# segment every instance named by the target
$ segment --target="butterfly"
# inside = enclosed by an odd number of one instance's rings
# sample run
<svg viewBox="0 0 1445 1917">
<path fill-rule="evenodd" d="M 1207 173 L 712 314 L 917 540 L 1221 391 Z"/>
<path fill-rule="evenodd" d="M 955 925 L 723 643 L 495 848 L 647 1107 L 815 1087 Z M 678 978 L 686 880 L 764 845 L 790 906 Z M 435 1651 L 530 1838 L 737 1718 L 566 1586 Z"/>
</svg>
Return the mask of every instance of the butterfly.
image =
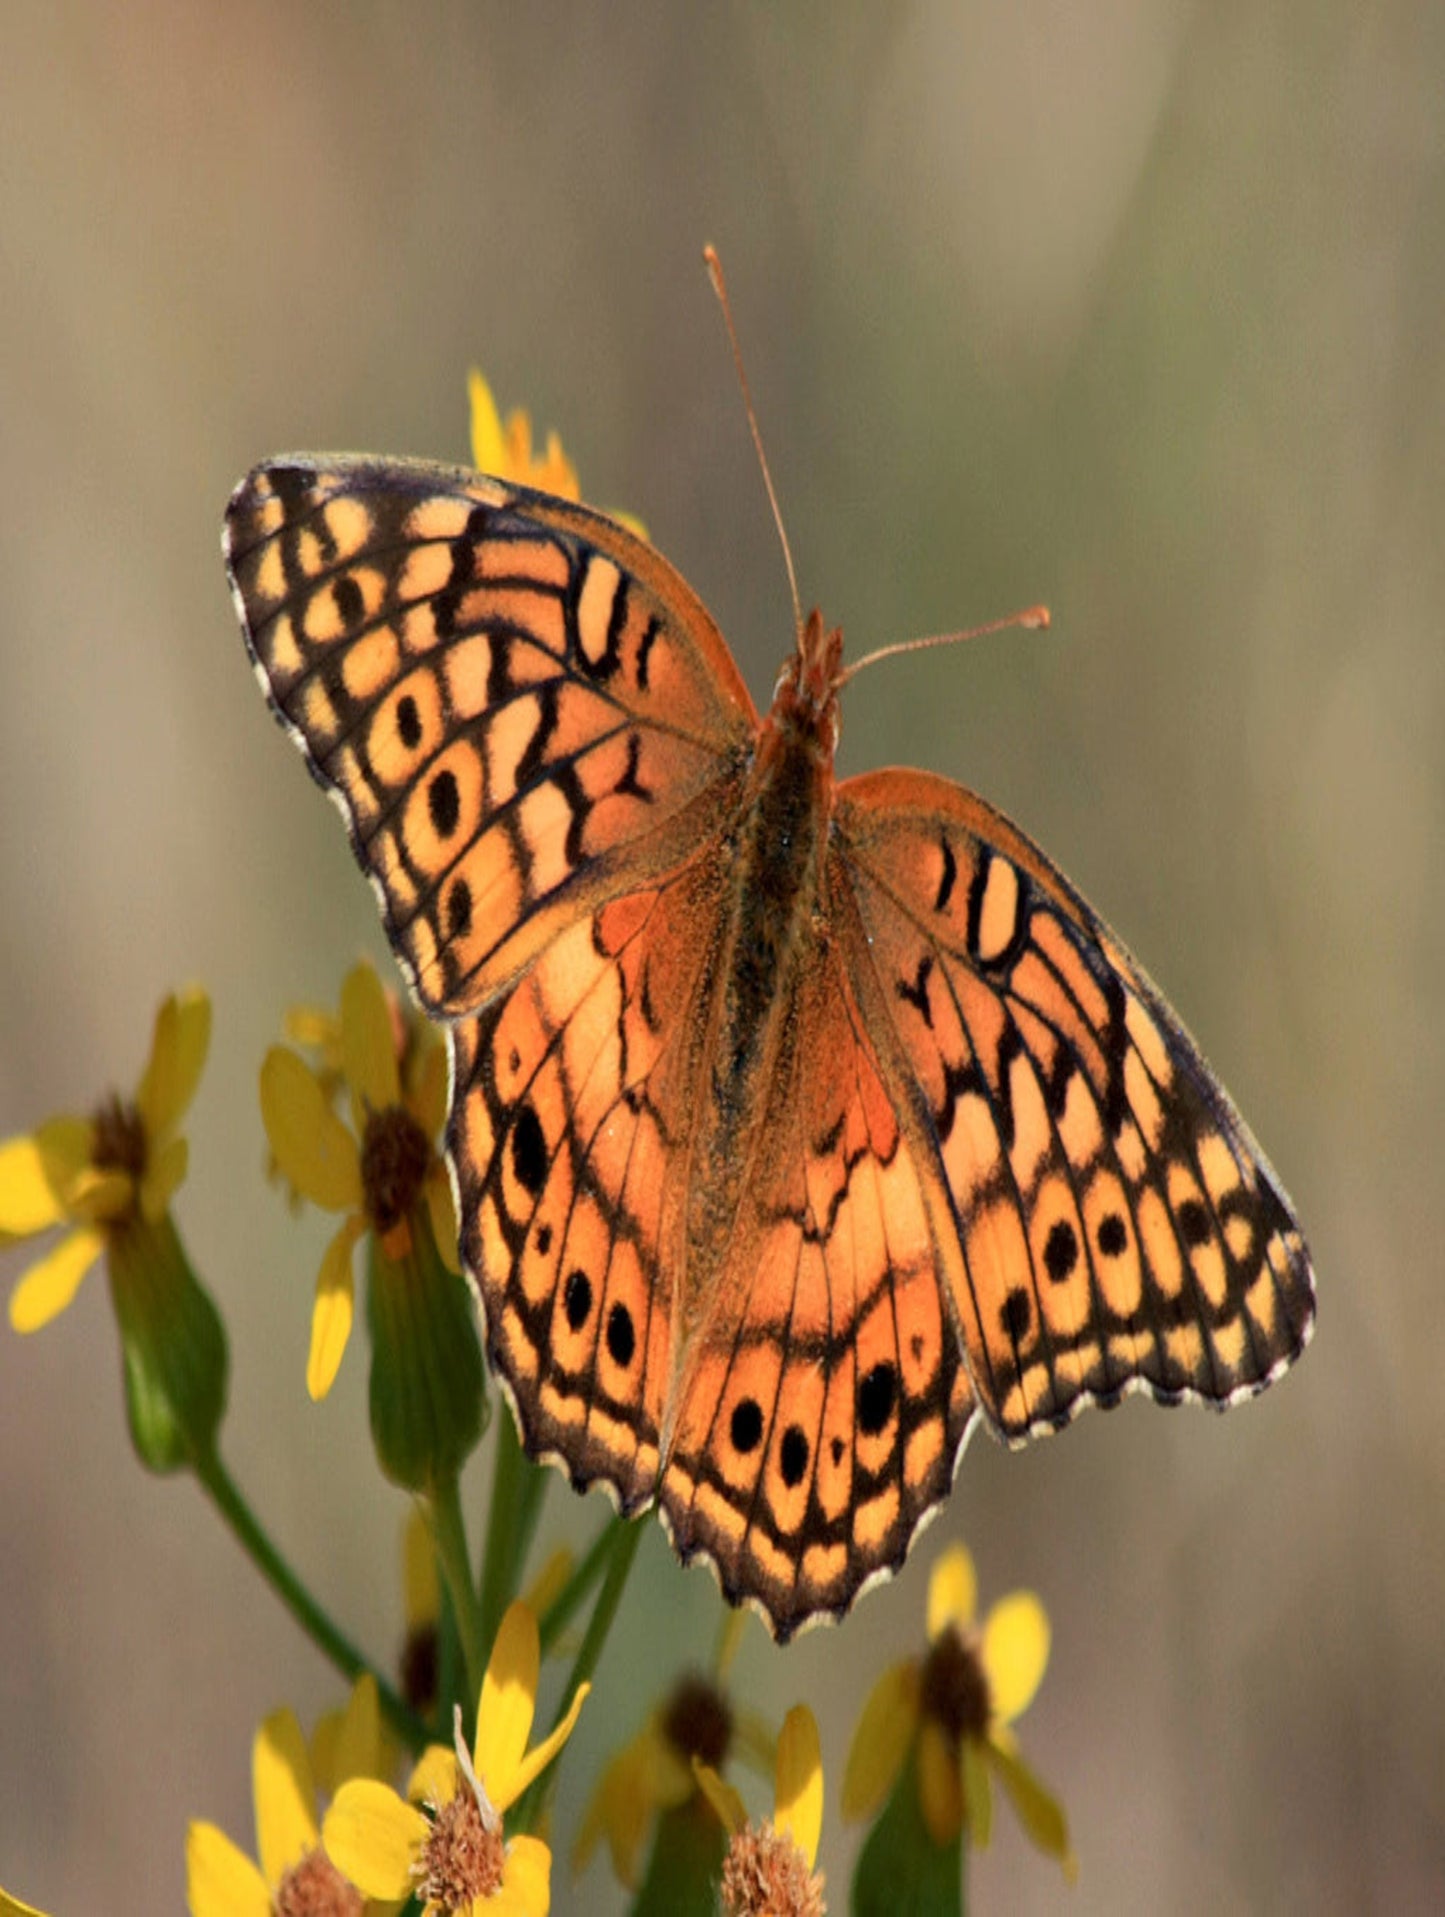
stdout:
<svg viewBox="0 0 1445 1917">
<path fill-rule="evenodd" d="M 268 701 L 341 811 L 416 999 L 450 1034 L 449 1138 L 463 1261 L 484 1313 L 486 1346 L 530 1455 L 559 1463 L 578 1489 L 601 1483 L 626 1515 L 655 1503 L 681 1558 L 709 1560 L 728 1599 L 751 1601 L 781 1640 L 898 1568 L 920 1526 L 946 1496 L 974 1425 L 1016 1443 L 1132 1391 L 1225 1407 L 1268 1386 L 1300 1353 L 1313 1327 L 1313 1278 L 1303 1235 L 1279 1181 L 1179 1020 L 1128 952 L 1044 854 L 982 798 L 925 771 L 891 769 L 835 780 L 843 641 L 812 613 L 761 717 L 719 630 L 693 591 L 648 542 L 588 507 L 441 464 L 295 456 L 257 467 L 231 498 L 223 543 L 246 643 Z"/>
</svg>

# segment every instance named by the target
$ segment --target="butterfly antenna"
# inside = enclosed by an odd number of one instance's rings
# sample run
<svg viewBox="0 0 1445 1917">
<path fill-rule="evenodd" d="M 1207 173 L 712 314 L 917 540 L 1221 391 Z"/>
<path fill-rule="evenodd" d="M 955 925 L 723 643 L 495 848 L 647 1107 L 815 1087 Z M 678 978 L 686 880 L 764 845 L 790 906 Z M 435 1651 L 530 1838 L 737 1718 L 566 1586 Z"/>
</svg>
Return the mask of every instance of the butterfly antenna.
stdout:
<svg viewBox="0 0 1445 1917">
<path fill-rule="evenodd" d="M 1051 616 L 1047 605 L 1036 605 L 969 629 L 938 634 L 889 644 L 870 653 L 849 665 L 840 675 L 837 683 L 841 687 L 863 670 L 889 657 L 962 642 L 1011 628 L 1046 629 L 1051 625 Z"/>
<path fill-rule="evenodd" d="M 721 306 L 750 429 L 783 552 L 793 604 L 796 636 L 801 640 L 803 620 L 793 559 L 762 441 L 731 310 L 721 263 L 715 248 L 708 243 L 704 248 L 703 255 L 712 284 Z"/>
</svg>

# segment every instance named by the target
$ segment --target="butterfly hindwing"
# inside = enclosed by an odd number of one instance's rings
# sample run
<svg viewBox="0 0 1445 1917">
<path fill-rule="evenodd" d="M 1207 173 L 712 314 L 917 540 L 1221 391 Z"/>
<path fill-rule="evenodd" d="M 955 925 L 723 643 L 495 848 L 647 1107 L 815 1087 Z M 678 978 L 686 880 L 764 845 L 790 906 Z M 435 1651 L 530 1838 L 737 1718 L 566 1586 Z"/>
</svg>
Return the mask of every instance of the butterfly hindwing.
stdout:
<svg viewBox="0 0 1445 1917">
<path fill-rule="evenodd" d="M 697 836 L 693 811 L 754 736 L 757 714 L 728 651 L 697 599 L 652 548 L 603 514 L 461 470 L 417 462 L 297 458 L 259 467 L 235 492 L 226 518 L 225 551 L 248 645 L 269 700 L 344 813 L 356 856 L 378 891 L 389 937 L 427 1009 L 449 1018 L 479 1005 L 516 978 L 564 925 L 686 855 Z"/>
<path fill-rule="evenodd" d="M 837 793 L 836 887 L 848 900 L 850 965 L 891 1053 L 893 1090 L 906 1124 L 928 1144 L 964 1257 L 953 1300 L 975 1387 L 991 1422 L 1010 1439 L 1061 1424 L 1086 1403 L 1111 1403 L 1136 1386 L 1169 1403 L 1195 1398 L 1221 1407 L 1264 1387 L 1300 1352 L 1313 1323 L 1313 1279 L 1301 1232 L 1274 1174 L 1181 1024 L 1137 965 L 1039 850 L 1003 817 L 961 788 L 917 772 L 880 772 L 847 782 Z"/>
<path fill-rule="evenodd" d="M 973 1397 L 938 1267 L 921 1174 L 893 1109 L 836 951 L 822 941 L 805 952 L 782 1028 L 788 1035 L 746 1174 L 742 1214 L 704 1284 L 710 1304 L 678 1378 L 676 1423 L 660 1494 L 661 1511 L 680 1554 L 711 1559 L 728 1596 L 761 1602 L 775 1635 L 785 1638 L 811 1617 L 841 1614 L 868 1582 L 899 1567 L 920 1524 L 949 1491 L 973 1412 Z"/>
</svg>

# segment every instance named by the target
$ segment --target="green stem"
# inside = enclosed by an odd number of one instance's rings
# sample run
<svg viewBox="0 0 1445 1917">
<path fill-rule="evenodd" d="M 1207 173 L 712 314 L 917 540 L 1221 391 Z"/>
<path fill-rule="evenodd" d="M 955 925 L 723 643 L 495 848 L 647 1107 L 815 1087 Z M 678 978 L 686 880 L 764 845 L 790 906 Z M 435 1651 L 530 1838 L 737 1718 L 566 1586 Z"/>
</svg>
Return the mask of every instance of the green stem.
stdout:
<svg viewBox="0 0 1445 1917">
<path fill-rule="evenodd" d="M 582 1643 L 553 1718 L 552 1730 L 561 1722 L 579 1686 L 593 1677 L 612 1625 L 643 1533 L 643 1521 L 614 1519 L 606 1535 L 610 1562 Z M 541 1815 L 552 1789 L 557 1770 L 553 1764 L 530 1786 L 513 1812 L 517 1829 L 530 1830 Z"/>
<path fill-rule="evenodd" d="M 488 1655 L 507 1607 L 517 1593 L 522 1567 L 538 1519 L 547 1483 L 546 1473 L 530 1464 L 521 1447 L 513 1418 L 505 1411 L 496 1419 L 497 1435 L 492 1493 L 481 1581 L 481 1636 Z"/>
<path fill-rule="evenodd" d="M 614 1542 L 613 1535 L 614 1519 L 609 1519 L 602 1527 L 581 1561 L 571 1573 L 562 1589 L 539 1621 L 541 1650 L 544 1657 L 550 1653 L 558 1638 L 605 1569 Z"/>
<path fill-rule="evenodd" d="M 196 1477 L 243 1548 L 302 1629 L 350 1682 L 369 1671 L 377 1685 L 381 1706 L 396 1732 L 414 1752 L 422 1749 L 429 1738 L 426 1726 L 318 1605 L 268 1537 L 213 1448 L 205 1451 L 195 1459 Z"/>
<path fill-rule="evenodd" d="M 447 1473 L 433 1488 L 428 1508 L 439 1564 L 448 1588 L 466 1667 L 467 1693 L 463 1715 L 469 1726 L 473 1723 L 485 1666 L 486 1648 L 481 1611 L 471 1579 L 469 1555 L 460 1504 L 459 1481 L 456 1473 Z"/>
</svg>

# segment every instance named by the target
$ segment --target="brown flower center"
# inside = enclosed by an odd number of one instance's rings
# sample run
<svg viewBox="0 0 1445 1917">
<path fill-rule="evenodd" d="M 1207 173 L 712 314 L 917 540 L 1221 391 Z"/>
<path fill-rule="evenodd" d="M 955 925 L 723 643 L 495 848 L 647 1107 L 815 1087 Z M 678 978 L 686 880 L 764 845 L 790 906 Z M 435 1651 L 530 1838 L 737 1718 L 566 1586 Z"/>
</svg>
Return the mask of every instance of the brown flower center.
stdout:
<svg viewBox="0 0 1445 1917">
<path fill-rule="evenodd" d="M 438 1693 L 438 1636 L 436 1624 L 417 1625 L 408 1631 L 399 1659 L 399 1671 L 402 1694 L 408 1704 L 419 1716 L 428 1717 L 434 1708 Z"/>
<path fill-rule="evenodd" d="M 964 1634 L 954 1627 L 943 1631 L 931 1647 L 923 1668 L 921 1683 L 921 1709 L 943 1728 L 954 1746 L 965 1736 L 978 1740 L 984 1739 L 992 1718 L 992 1698 L 979 1653 L 977 1633 Z"/>
<path fill-rule="evenodd" d="M 695 1756 L 715 1770 L 722 1768 L 732 1736 L 732 1715 L 727 1703 L 714 1685 L 700 1675 L 688 1674 L 678 1682 L 662 1715 L 661 1730 L 668 1741 L 686 1762 Z"/>
<path fill-rule="evenodd" d="M 500 1820 L 490 1829 L 471 1790 L 465 1786 L 439 1811 L 423 1852 L 423 1875 L 417 1889 L 424 1901 L 434 1902 L 447 1912 L 466 1910 L 474 1899 L 490 1897 L 502 1886 L 505 1855 Z"/>
<path fill-rule="evenodd" d="M 96 1111 L 93 1118 L 94 1134 L 90 1160 L 97 1170 L 120 1170 L 138 1182 L 146 1169 L 147 1143 L 144 1125 L 137 1109 L 113 1094 Z"/>
<path fill-rule="evenodd" d="M 284 1875 L 274 1895 L 273 1908 L 277 1917 L 362 1917 L 364 1901 L 360 1892 L 342 1876 L 323 1850 L 317 1848 L 310 1851 Z"/>
<path fill-rule="evenodd" d="M 768 1823 L 759 1828 L 749 1825 L 730 1840 L 721 1880 L 721 1904 L 726 1917 L 824 1917 L 824 1875 L 810 1871 L 807 1861 L 794 1839 Z"/>
<path fill-rule="evenodd" d="M 416 1208 L 431 1157 L 430 1143 L 419 1122 L 402 1106 L 390 1106 L 367 1116 L 361 1147 L 361 1173 L 365 1210 L 378 1235 L 383 1237 Z"/>
</svg>

